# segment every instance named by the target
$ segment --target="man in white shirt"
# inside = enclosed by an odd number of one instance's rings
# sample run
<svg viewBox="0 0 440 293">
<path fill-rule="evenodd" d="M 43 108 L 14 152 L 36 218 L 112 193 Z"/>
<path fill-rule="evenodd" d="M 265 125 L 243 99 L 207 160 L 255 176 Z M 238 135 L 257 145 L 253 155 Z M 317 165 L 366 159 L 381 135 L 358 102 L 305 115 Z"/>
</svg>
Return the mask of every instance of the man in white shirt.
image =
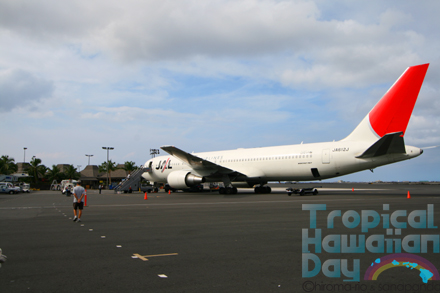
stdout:
<svg viewBox="0 0 440 293">
<path fill-rule="evenodd" d="M 84 208 L 85 189 L 81 186 L 79 180 L 76 187 L 73 190 L 73 205 L 74 217 L 73 221 L 76 222 L 76 221 L 80 222 L 81 221 L 80 219 L 82 214 L 83 206 Z M 79 208 L 79 214 L 76 213 Z"/>
</svg>

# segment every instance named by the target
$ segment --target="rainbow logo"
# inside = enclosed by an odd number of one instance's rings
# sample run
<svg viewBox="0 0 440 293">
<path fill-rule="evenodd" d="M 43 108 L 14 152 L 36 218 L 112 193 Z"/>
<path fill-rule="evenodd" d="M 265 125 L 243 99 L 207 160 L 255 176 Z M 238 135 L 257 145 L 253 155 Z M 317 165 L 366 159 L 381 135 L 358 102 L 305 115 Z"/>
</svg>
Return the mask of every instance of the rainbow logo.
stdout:
<svg viewBox="0 0 440 293">
<path fill-rule="evenodd" d="M 425 284 L 429 280 L 440 280 L 440 277 L 438 271 L 434 265 L 429 261 L 422 257 L 416 255 L 404 253 L 398 253 L 396 254 L 391 254 L 375 260 L 372 264 L 367 270 L 364 276 L 364 280 L 377 280 L 378 276 L 384 271 L 398 266 L 404 266 L 410 269 L 416 269 L 420 271 L 420 276 Z"/>
</svg>

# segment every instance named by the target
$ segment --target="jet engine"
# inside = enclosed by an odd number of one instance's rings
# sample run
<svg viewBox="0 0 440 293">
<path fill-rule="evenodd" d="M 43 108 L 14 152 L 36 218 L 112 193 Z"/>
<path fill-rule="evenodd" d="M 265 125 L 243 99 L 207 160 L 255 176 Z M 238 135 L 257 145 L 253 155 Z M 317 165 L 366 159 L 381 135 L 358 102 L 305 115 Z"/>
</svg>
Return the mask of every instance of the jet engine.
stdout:
<svg viewBox="0 0 440 293">
<path fill-rule="evenodd" d="M 168 175 L 167 180 L 168 184 L 173 188 L 178 189 L 185 189 L 195 185 L 200 184 L 205 182 L 205 178 L 203 177 L 192 174 L 191 173 L 190 171 L 180 170 L 181 171 L 176 171 L 172 172 Z"/>
</svg>

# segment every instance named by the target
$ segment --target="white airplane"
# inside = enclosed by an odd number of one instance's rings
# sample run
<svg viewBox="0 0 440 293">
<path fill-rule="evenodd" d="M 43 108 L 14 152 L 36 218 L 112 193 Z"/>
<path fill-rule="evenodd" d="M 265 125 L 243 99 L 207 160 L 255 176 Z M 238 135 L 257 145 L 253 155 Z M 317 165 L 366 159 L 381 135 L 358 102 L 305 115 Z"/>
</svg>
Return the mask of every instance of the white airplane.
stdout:
<svg viewBox="0 0 440 293">
<path fill-rule="evenodd" d="M 173 146 L 161 146 L 162 150 L 166 151 L 169 155 L 156 157 L 147 161 L 144 166 L 148 170 L 141 175 L 147 180 L 156 184 L 167 182 L 172 189 L 187 189 L 205 182 L 223 182 L 225 187 L 220 188 L 220 193 L 233 194 L 237 193 L 237 187 L 255 188 L 255 193 L 271 193 L 271 188 L 264 185 L 271 181 L 311 181 L 332 178 L 397 162 L 417 157 L 423 153 L 422 149 L 404 144 L 404 135 L 412 112 L 429 65 L 425 64 L 407 68 L 406 70 L 353 131 L 345 138 L 339 141 L 281 146 L 242 149 L 197 153 L 189 153 Z"/>
</svg>

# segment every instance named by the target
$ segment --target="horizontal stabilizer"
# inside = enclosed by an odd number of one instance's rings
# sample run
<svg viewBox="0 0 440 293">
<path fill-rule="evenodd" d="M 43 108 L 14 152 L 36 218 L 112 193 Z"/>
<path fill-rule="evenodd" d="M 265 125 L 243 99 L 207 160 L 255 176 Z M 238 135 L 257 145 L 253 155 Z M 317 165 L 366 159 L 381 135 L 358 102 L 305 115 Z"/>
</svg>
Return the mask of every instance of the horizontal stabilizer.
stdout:
<svg viewBox="0 0 440 293">
<path fill-rule="evenodd" d="M 404 141 L 403 136 L 403 132 L 396 132 L 394 133 L 390 133 L 385 135 L 368 148 L 362 155 L 355 157 L 358 158 L 369 158 L 376 157 L 389 154 L 399 154 L 406 153 Z"/>
</svg>

